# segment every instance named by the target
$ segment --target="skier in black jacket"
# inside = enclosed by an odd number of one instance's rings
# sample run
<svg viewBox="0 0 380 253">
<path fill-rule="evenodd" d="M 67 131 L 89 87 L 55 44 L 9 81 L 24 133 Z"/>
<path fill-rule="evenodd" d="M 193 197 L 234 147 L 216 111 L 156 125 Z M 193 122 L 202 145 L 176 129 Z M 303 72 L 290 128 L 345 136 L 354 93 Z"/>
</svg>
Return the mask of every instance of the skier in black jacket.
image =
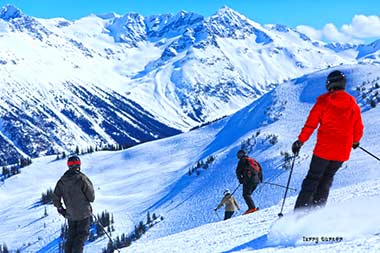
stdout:
<svg viewBox="0 0 380 253">
<path fill-rule="evenodd" d="M 236 169 L 236 173 L 237 179 L 238 179 L 240 184 L 243 184 L 243 197 L 248 207 L 248 210 L 243 214 L 246 214 L 254 212 L 258 210 L 255 205 L 251 195 L 256 188 L 257 186 L 260 182 L 259 176 L 257 173 L 253 173 L 248 169 L 250 165 L 248 161 L 249 158 L 244 150 L 239 150 L 237 153 L 237 157 L 239 160 L 238 165 Z"/>
<path fill-rule="evenodd" d="M 84 244 L 88 237 L 91 220 L 92 210 L 90 203 L 94 201 L 95 197 L 93 185 L 87 176 L 80 172 L 80 168 L 81 162 L 78 156 L 70 156 L 67 163 L 69 168 L 58 181 L 54 190 L 53 201 L 54 205 L 59 213 L 63 216 L 68 219 L 68 238 L 65 247 L 65 253 L 82 253 Z M 65 205 L 66 209 L 62 206 L 62 198 Z"/>
</svg>

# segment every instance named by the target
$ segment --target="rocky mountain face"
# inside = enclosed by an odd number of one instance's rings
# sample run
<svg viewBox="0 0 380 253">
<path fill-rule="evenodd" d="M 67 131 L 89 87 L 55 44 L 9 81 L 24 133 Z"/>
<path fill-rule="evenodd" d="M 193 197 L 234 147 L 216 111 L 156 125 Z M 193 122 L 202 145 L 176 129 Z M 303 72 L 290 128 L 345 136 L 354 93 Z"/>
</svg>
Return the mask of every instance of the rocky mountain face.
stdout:
<svg viewBox="0 0 380 253">
<path fill-rule="evenodd" d="M 75 146 L 97 145 L 115 143 L 130 145 L 173 135 L 200 124 L 228 115 L 249 104 L 284 81 L 314 71 L 337 65 L 355 63 L 363 57 L 369 59 L 379 51 L 377 45 L 339 47 L 312 40 L 305 35 L 283 25 L 260 25 L 227 7 L 223 7 L 210 17 L 183 11 L 176 14 L 164 14 L 145 17 L 133 12 L 121 16 L 116 14 L 92 15 L 72 22 L 61 18 L 43 19 L 27 16 L 14 6 L 7 5 L 0 9 L 0 155 L 0 164 L 13 163 L 22 155 L 34 157 L 66 150 L 72 151 Z"/>
</svg>

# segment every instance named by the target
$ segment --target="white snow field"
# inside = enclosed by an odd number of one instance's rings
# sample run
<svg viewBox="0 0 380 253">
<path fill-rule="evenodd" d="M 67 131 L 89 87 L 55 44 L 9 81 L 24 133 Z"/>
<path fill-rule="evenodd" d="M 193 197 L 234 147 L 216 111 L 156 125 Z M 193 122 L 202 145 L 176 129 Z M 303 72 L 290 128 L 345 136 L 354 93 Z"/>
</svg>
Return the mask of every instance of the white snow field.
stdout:
<svg viewBox="0 0 380 253">
<path fill-rule="evenodd" d="M 290 152 L 291 143 L 296 139 L 317 96 L 325 92 L 324 81 L 331 68 L 298 78 L 279 85 L 275 89 L 233 115 L 215 123 L 193 131 L 157 141 L 145 143 L 123 151 L 111 152 L 100 152 L 81 156 L 84 172 L 93 181 L 96 191 L 96 199 L 93 206 L 94 214 L 107 210 L 113 214 L 115 220 L 113 238 L 124 233 L 131 233 L 140 220 L 145 220 L 148 210 L 165 218 L 122 252 L 248 252 L 256 250 L 264 252 L 379 252 L 380 238 L 376 233 L 380 232 L 379 216 L 380 204 L 379 182 L 380 178 L 379 162 L 359 149 L 353 150 L 351 157 L 337 173 L 327 207 L 295 220 L 291 214 L 297 192 L 290 191 L 284 209 L 285 217 L 275 224 L 284 192 L 283 188 L 263 184 L 252 194 L 261 211 L 249 215 L 236 217 L 246 209 L 240 188 L 234 193 L 243 210 L 230 220 L 222 222 L 213 210 L 219 202 L 225 188 L 235 189 L 238 185 L 235 175 L 236 153 L 241 147 L 241 142 L 251 137 L 252 149 L 249 154 L 257 159 L 264 168 L 264 181 L 285 185 L 290 171 L 284 169 L 284 152 Z M 65 160 L 55 161 L 55 156 L 36 159 L 18 175 L 5 180 L 0 186 L 0 243 L 4 242 L 11 249 L 23 252 L 57 252 L 60 230 L 64 221 L 51 205 L 47 206 L 48 217 L 44 217 L 44 207 L 37 204 L 41 196 L 49 187 L 53 188 L 56 182 L 66 169 Z M 365 132 L 360 144 L 373 153 L 380 156 L 379 134 L 380 116 L 379 107 L 372 107 L 362 98 L 365 90 L 365 99 L 376 97 L 377 83 L 380 78 L 380 66 L 375 64 L 341 65 L 341 69 L 347 76 L 348 82 L 347 91 L 356 96 L 361 106 Z M 298 190 L 307 171 L 315 142 L 315 134 L 303 147 L 296 161 L 290 186 Z M 105 236 L 85 245 L 85 253 L 99 253 L 109 242 Z M 200 160 L 204 160 L 212 154 L 217 158 L 208 168 L 189 175 L 188 171 Z M 343 238 L 340 242 L 333 241 L 322 242 L 324 237 Z M 312 236 L 320 239 L 318 243 L 310 241 Z M 219 216 L 223 217 L 223 212 L 219 210 Z"/>
</svg>

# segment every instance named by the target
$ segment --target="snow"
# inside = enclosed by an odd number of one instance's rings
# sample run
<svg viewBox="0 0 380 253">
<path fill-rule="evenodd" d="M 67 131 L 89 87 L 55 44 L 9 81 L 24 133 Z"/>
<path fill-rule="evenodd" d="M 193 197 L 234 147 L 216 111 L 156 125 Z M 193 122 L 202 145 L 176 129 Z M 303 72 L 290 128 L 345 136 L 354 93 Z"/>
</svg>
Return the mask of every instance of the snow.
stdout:
<svg viewBox="0 0 380 253">
<path fill-rule="evenodd" d="M 287 214 L 279 220 L 277 215 L 280 209 L 281 203 L 257 212 L 243 216 L 238 216 L 226 221 L 215 222 L 173 235 L 144 243 L 137 242 L 123 252 L 236 252 L 322 252 L 326 251 L 331 252 L 378 252 L 380 239 L 379 235 L 380 225 L 377 217 L 380 210 L 379 197 L 379 180 L 372 180 L 367 182 L 335 190 L 331 194 L 330 202 L 326 208 L 315 211 L 298 218 L 296 214 Z M 287 199 L 286 209 L 290 209 L 294 205 L 295 197 Z"/>
<path fill-rule="evenodd" d="M 302 34 L 285 27 L 283 30 L 261 25 L 224 6 L 212 17 L 207 18 L 194 13 L 180 12 L 176 15 L 166 14 L 144 17 L 135 13 L 128 13 L 122 16 L 114 14 L 104 15 L 92 15 L 73 21 L 68 21 L 62 18 L 44 19 L 22 16 L 35 22 L 29 27 L 16 17 L 7 22 L 0 20 L 0 30 L 2 34 L 0 41 L 0 59 L 5 62 L 0 71 L 4 92 L 9 92 L 6 83 L 27 87 L 31 85 L 50 89 L 62 87 L 62 83 L 68 82 L 85 87 L 91 84 L 102 89 L 109 88 L 127 96 L 141 105 L 163 123 L 182 130 L 187 130 L 199 124 L 234 113 L 273 88 L 275 84 L 330 66 L 355 63 L 358 52 L 341 50 L 336 52 L 312 41 L 303 39 Z M 217 31 L 231 31 L 231 37 L 218 35 Z M 3 12 L 8 13 L 7 9 L 17 10 L 14 6 L 2 8 Z M 176 52 L 169 57 L 162 53 L 171 51 Z M 269 39 L 270 43 L 261 43 L 263 38 Z M 42 99 L 38 94 L 33 94 L 33 98 Z M 237 40 L 234 36 L 235 32 L 239 35 Z M 51 96 L 47 100 L 55 100 Z"/>
<path fill-rule="evenodd" d="M 148 211 L 163 216 L 164 220 L 149 229 L 143 237 L 122 252 L 380 252 L 379 198 L 380 173 L 377 161 L 358 149 L 353 151 L 350 160 L 337 172 L 327 207 L 298 218 L 292 212 L 297 192 L 289 192 L 285 207 L 285 217 L 277 222 L 284 188 L 261 184 L 253 196 L 261 211 L 241 217 L 242 210 L 231 220 L 221 221 L 213 210 L 219 202 L 225 188 L 234 189 L 238 186 L 235 176 L 236 152 L 240 149 L 242 141 L 252 138 L 253 148 L 249 153 L 263 165 L 265 181 L 285 185 L 289 173 L 284 168 L 284 152 L 290 152 L 291 143 L 296 139 L 316 98 L 325 91 L 324 80 L 329 72 L 338 68 L 344 72 L 348 79 L 347 90 L 360 101 L 365 127 L 362 145 L 374 154 L 380 154 L 379 135 L 380 114 L 379 107 L 371 108 L 355 89 L 365 81 L 379 80 L 380 66 L 376 61 L 375 43 L 362 51 L 374 57 L 357 62 L 355 49 L 331 50 L 322 43 L 308 40 L 296 31 L 278 26 L 261 26 L 228 8 L 224 8 L 208 19 L 193 13 L 180 12 L 176 15 L 160 15 L 145 17 L 136 14 L 118 15 L 92 15 L 73 22 L 62 19 L 35 19 L 50 35 L 13 30 L 13 25 L 0 19 L 0 58 L 5 62 L 0 69 L 2 98 L 1 107 L 11 110 L 7 100 L 30 115 L 43 103 L 29 103 L 41 101 L 58 115 L 60 110 L 69 104 L 61 101 L 76 101 L 74 108 L 95 108 L 77 98 L 68 88 L 68 83 L 88 89 L 93 95 L 108 97 L 104 90 L 117 91 L 136 101 L 157 119 L 171 126 L 185 130 L 200 123 L 227 115 L 231 116 L 199 129 L 161 140 L 148 142 L 123 151 L 111 152 L 98 152 L 81 156 L 84 172 L 93 181 L 97 197 L 93 206 L 95 214 L 107 210 L 114 215 L 116 231 L 112 233 L 113 238 L 124 233 L 130 233 L 141 220 L 145 219 Z M 46 206 L 48 215 L 44 217 L 44 207 L 38 203 L 42 193 L 53 187 L 66 168 L 65 160 L 56 161 L 53 155 L 36 159 L 19 174 L 0 183 L 0 244 L 4 242 L 12 249 L 20 249 L 24 252 L 57 252 L 60 230 L 64 221 L 51 205 Z M 94 142 L 94 138 L 84 134 L 75 123 L 62 116 L 58 118 L 63 122 L 58 130 L 62 142 L 74 145 L 73 140 L 83 145 Z M 307 171 L 315 141 L 315 134 L 303 147 L 296 163 L 290 187 L 298 189 Z M 115 36 L 125 37 L 126 21 L 142 39 L 146 35 L 142 26 L 148 27 L 155 34 L 145 40 L 115 43 Z M 99 253 L 109 242 L 105 236 L 85 245 L 85 253 Z M 212 155 L 217 158 L 208 168 L 188 176 L 189 169 Z M 108 143 L 113 141 L 99 125 L 100 119 L 91 119 L 96 129 Z M 209 33 L 211 28 L 217 31 L 230 31 L 232 37 L 224 37 Z M 225 27 L 229 18 L 236 23 L 243 22 L 245 27 Z M 322 242 L 322 237 L 343 237 L 341 242 Z M 243 210 L 245 206 L 239 187 L 235 195 Z M 317 237 L 319 242 L 304 241 L 304 237 Z M 278 143 L 270 144 L 269 139 L 274 136 Z M 216 22 L 226 14 L 226 22 Z M 175 27 L 185 33 L 172 32 Z M 254 34 L 243 32 L 251 28 Z M 129 122 L 133 121 L 126 115 L 122 115 Z"/>
<path fill-rule="evenodd" d="M 358 149 L 353 151 L 350 159 L 336 175 L 327 207 L 300 218 L 295 222 L 291 213 L 297 192 L 290 191 L 284 210 L 285 217 L 276 223 L 284 191 L 283 188 L 262 184 L 254 193 L 254 199 L 260 208 L 258 212 L 244 216 L 238 216 L 246 208 L 239 188 L 235 195 L 242 209 L 233 219 L 221 222 L 213 210 L 219 202 L 225 188 L 234 189 L 238 186 L 234 171 L 237 161 L 235 155 L 242 141 L 253 135 L 255 145 L 250 153 L 264 167 L 264 181 L 285 185 L 288 177 L 288 171 L 284 169 L 282 152 L 289 151 L 291 144 L 297 136 L 316 97 L 324 91 L 323 79 L 332 69 L 328 69 L 284 83 L 235 114 L 220 121 L 190 132 L 157 141 L 145 143 L 124 151 L 95 153 L 81 156 L 83 169 L 95 185 L 96 199 L 93 206 L 96 214 L 106 210 L 114 214 L 116 231 L 112 233 L 114 238 L 122 233 L 129 233 L 139 221 L 145 219 L 147 211 L 163 216 L 164 220 L 154 226 L 140 239 L 121 252 L 250 252 L 256 250 L 264 252 L 299 252 L 312 251 L 347 252 L 358 251 L 376 252 L 379 248 L 379 237 L 373 234 L 378 232 L 379 192 L 380 173 L 376 160 Z M 48 216 L 43 218 L 44 207 L 37 204 L 41 194 L 54 185 L 65 170 L 65 160 L 55 161 L 55 157 L 46 157 L 33 160 L 33 164 L 23 169 L 21 174 L 8 179 L 0 186 L 0 200 L 2 204 L 0 210 L 0 241 L 5 241 L 10 249 L 23 248 L 25 252 L 55 252 L 63 220 L 51 205 L 47 206 Z M 365 134 L 361 142 L 364 148 L 375 154 L 380 154 L 380 147 L 376 141 L 378 137 L 379 111 L 378 107 L 363 112 Z M 379 65 L 349 65 L 340 67 L 347 75 L 349 81 L 347 90 L 356 96 L 355 87 L 365 80 L 376 79 L 379 72 Z M 290 187 L 299 189 L 308 167 L 315 140 L 315 134 L 303 147 L 296 163 Z M 213 154 L 217 158 L 207 170 L 201 169 L 199 176 L 188 174 L 189 168 Z M 104 237 L 86 245 L 85 252 L 97 253 L 106 245 L 108 240 Z M 314 243 L 303 241 L 303 237 L 343 237 L 343 242 Z M 267 141 L 271 134 L 277 135 L 278 141 L 274 146 Z M 220 210 L 219 216 L 224 216 Z"/>
</svg>

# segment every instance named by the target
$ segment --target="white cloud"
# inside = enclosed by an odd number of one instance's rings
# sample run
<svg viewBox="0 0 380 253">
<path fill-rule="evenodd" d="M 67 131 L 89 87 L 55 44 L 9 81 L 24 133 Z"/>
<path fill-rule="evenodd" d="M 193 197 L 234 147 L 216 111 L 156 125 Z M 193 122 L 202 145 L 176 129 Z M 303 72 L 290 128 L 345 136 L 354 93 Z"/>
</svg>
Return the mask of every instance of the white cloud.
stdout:
<svg viewBox="0 0 380 253">
<path fill-rule="evenodd" d="M 328 24 L 326 24 L 322 30 L 322 33 L 325 38 L 330 41 L 348 42 L 352 42 L 353 39 L 352 36 L 346 34 L 339 31 L 334 24 L 330 23 Z"/>
<path fill-rule="evenodd" d="M 310 38 L 316 40 L 321 40 L 322 38 L 322 33 L 321 31 L 309 26 L 304 25 L 300 25 L 296 27 L 296 29 L 297 31 L 302 33 L 306 35 Z"/>
<path fill-rule="evenodd" d="M 376 37 L 380 37 L 380 16 L 371 16 L 359 15 L 355 15 L 352 20 L 351 24 L 345 25 L 343 25 L 341 29 L 344 33 L 352 35 L 353 37 L 364 38 Z"/>
<path fill-rule="evenodd" d="M 296 27 L 297 31 L 303 33 L 313 39 L 320 40 L 335 42 L 342 42 L 363 43 L 363 40 L 371 40 L 380 38 L 380 16 L 375 16 L 355 15 L 352 19 L 351 23 L 342 25 L 342 27 L 338 29 L 334 24 L 330 23 L 326 24 L 323 28 L 319 30 L 309 26 L 304 25 L 300 25 Z"/>
</svg>

